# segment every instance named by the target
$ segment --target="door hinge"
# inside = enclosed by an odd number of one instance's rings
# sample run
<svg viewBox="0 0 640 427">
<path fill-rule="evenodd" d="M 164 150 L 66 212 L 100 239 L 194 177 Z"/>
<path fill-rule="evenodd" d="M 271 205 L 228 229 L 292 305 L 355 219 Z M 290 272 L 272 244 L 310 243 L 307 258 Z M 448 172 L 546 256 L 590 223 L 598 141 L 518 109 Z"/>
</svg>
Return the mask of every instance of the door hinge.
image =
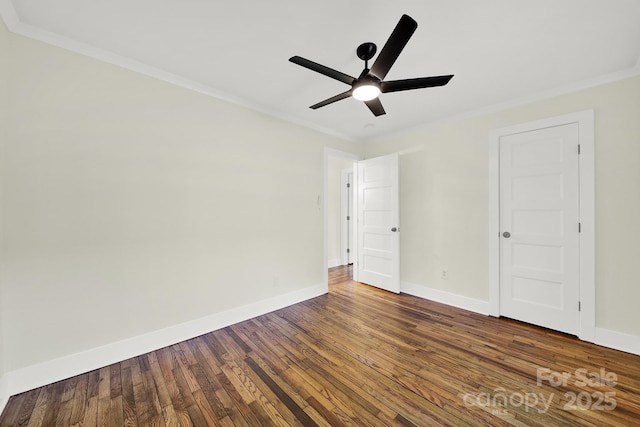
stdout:
<svg viewBox="0 0 640 427">
<path fill-rule="evenodd" d="M 578 226 L 578 232 L 581 233 L 581 224 L 579 221 Z"/>
<path fill-rule="evenodd" d="M 347 183 L 347 188 L 350 188 L 351 184 L 350 186 L 350 183 Z"/>
<path fill-rule="evenodd" d="M 350 220 L 350 216 L 347 216 L 346 219 L 348 222 Z"/>
<path fill-rule="evenodd" d="M 580 313 L 581 309 L 581 303 L 582 302 L 578 301 L 578 310 Z"/>
<path fill-rule="evenodd" d="M 582 145 L 578 144 L 578 153 L 580 156 L 581 152 L 581 146 Z"/>
<path fill-rule="evenodd" d="M 346 250 L 347 253 L 350 253 L 350 249 L 348 247 Z"/>
</svg>

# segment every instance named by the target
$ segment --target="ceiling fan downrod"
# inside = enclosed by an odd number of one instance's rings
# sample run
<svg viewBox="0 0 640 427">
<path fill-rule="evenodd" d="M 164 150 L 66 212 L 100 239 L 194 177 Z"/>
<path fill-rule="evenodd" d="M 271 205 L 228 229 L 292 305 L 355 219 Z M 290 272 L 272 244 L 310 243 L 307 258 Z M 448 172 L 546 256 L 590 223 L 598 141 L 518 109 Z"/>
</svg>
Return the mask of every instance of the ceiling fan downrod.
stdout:
<svg viewBox="0 0 640 427">
<path fill-rule="evenodd" d="M 358 46 L 356 51 L 357 55 L 360 59 L 365 61 L 365 69 L 367 70 L 369 69 L 368 65 L 368 61 L 373 58 L 377 50 L 377 48 L 375 44 L 371 42 L 367 42 Z"/>
</svg>

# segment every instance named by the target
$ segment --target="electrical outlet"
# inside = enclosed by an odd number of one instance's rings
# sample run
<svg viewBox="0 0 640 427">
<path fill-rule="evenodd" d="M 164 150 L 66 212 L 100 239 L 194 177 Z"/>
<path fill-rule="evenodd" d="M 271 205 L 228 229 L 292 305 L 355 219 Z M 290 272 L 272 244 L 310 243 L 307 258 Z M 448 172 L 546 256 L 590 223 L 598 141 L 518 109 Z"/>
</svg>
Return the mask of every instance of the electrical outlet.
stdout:
<svg viewBox="0 0 640 427">
<path fill-rule="evenodd" d="M 444 280 L 448 279 L 448 270 L 446 269 L 442 269 L 441 272 L 441 279 L 446 279 Z"/>
</svg>

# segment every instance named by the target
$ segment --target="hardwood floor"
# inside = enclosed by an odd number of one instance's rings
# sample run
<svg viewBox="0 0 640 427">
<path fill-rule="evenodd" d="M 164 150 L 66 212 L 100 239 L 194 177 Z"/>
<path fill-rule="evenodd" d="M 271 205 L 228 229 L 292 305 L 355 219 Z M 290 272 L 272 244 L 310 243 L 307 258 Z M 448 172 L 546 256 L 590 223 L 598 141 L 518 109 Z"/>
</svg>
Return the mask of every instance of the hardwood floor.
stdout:
<svg viewBox="0 0 640 427">
<path fill-rule="evenodd" d="M 402 294 L 397 296 L 350 280 L 350 268 L 339 267 L 331 270 L 329 294 L 210 333 L 209 334 L 12 397 L 0 419 L 0 426 L 61 426 L 210 425 L 233 426 L 290 425 L 313 426 L 371 425 L 428 426 L 440 425 L 631 426 L 640 423 L 640 357 L 582 342 L 570 336 L 505 319 L 491 318 Z"/>
</svg>

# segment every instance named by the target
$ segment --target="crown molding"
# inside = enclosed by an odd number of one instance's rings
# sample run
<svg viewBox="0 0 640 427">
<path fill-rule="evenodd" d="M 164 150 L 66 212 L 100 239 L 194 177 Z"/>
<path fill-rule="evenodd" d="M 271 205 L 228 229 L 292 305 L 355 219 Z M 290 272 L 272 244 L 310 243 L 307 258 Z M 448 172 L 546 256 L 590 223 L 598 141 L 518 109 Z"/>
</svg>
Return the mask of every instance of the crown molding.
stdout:
<svg viewBox="0 0 640 427">
<path fill-rule="evenodd" d="M 351 142 L 357 142 L 354 138 L 331 129 L 314 124 L 288 115 L 234 96 L 206 85 L 197 82 L 104 49 L 99 48 L 22 22 L 17 13 L 11 0 L 0 0 L 0 14 L 10 32 L 21 36 L 48 44 L 144 75 L 230 103 L 265 115 L 278 120 L 301 126 L 332 137 Z"/>
<path fill-rule="evenodd" d="M 615 72 L 609 74 L 586 80 L 519 98 L 454 115 L 433 122 L 378 136 L 374 139 L 366 140 L 370 142 L 380 141 L 429 129 L 440 126 L 454 123 L 473 118 L 498 112 L 541 101 L 607 84 L 635 77 L 640 76 L 640 58 L 638 63 L 632 68 Z"/>
<path fill-rule="evenodd" d="M 535 102 L 633 77 L 640 75 L 640 56 L 634 66 L 628 69 L 519 98 L 454 115 L 428 123 L 392 132 L 380 134 L 370 137 L 355 137 L 291 116 L 280 111 L 239 98 L 214 88 L 123 56 L 21 22 L 11 0 L 0 0 L 0 14 L 8 29 L 13 33 L 70 51 L 175 85 L 260 113 L 272 118 L 299 126 L 345 141 L 362 144 L 384 140 L 419 131 L 513 108 Z"/>
</svg>

